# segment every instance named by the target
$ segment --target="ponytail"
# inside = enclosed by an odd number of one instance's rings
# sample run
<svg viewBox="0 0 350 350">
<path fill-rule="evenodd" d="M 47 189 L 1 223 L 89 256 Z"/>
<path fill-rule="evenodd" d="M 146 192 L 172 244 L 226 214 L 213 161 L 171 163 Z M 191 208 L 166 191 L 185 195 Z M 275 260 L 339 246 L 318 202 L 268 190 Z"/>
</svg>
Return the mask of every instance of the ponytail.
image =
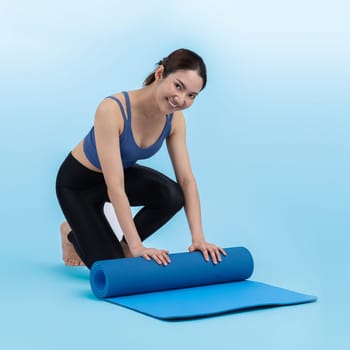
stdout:
<svg viewBox="0 0 350 350">
<path fill-rule="evenodd" d="M 157 67 L 148 75 L 144 81 L 143 85 L 146 86 L 151 85 L 155 80 L 155 73 L 156 69 L 160 66 L 164 66 L 163 76 L 164 78 L 170 74 L 178 70 L 196 70 L 203 81 L 202 90 L 206 86 L 207 80 L 206 68 L 205 64 L 203 60 L 199 55 L 192 51 L 187 49 L 178 49 L 170 54 L 170 55 L 164 58 L 157 63 Z"/>
</svg>

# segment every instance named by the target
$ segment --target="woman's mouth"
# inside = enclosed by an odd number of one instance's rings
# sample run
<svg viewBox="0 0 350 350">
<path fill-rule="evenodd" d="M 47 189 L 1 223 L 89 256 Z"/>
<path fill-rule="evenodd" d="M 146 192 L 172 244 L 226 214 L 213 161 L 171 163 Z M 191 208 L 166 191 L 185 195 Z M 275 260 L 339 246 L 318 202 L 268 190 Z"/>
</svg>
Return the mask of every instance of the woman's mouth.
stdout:
<svg viewBox="0 0 350 350">
<path fill-rule="evenodd" d="M 167 98 L 169 105 L 173 108 L 177 108 L 178 107 L 176 103 L 170 99 L 168 98 Z"/>
</svg>

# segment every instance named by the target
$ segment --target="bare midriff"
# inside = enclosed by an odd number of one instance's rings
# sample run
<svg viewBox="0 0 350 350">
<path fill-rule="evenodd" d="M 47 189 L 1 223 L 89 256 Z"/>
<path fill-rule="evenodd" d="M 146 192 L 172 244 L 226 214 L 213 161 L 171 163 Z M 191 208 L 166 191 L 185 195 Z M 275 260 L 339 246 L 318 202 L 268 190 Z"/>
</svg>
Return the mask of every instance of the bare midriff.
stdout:
<svg viewBox="0 0 350 350">
<path fill-rule="evenodd" d="M 83 139 L 72 151 L 72 153 L 73 157 L 77 160 L 83 165 L 87 168 L 93 171 L 101 173 L 102 171 L 94 166 L 87 158 L 84 152 L 83 147 Z"/>
</svg>

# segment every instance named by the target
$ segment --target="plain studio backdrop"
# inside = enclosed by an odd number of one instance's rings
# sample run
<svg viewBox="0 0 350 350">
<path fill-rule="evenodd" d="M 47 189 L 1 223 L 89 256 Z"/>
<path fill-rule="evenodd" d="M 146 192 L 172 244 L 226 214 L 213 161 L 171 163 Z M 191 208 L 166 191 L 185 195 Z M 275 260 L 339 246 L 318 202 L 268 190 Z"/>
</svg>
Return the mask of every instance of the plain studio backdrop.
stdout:
<svg viewBox="0 0 350 350">
<path fill-rule="evenodd" d="M 1 176 L 0 314 L 0 348 L 5 350 L 20 349 L 102 349 L 113 348 L 136 349 L 213 349 L 327 349 L 340 347 L 350 341 L 346 330 L 349 283 L 349 164 L 350 142 L 349 70 L 350 52 L 349 4 L 345 1 L 258 1 L 201 0 L 155 1 L 36 1 L 2 0 L 0 4 Z M 66 268 L 61 261 L 59 225 L 63 218 L 55 197 L 54 184 L 57 170 L 66 155 L 91 128 L 96 107 L 106 95 L 140 87 L 143 80 L 161 58 L 179 47 L 190 48 L 204 57 L 208 70 L 208 85 L 186 114 L 188 145 L 201 196 L 204 229 L 208 240 L 224 246 L 247 246 L 256 260 L 253 279 L 318 296 L 317 303 L 283 308 L 260 310 L 186 322 L 166 323 L 96 300 L 91 293 L 86 268 Z M 190 244 L 190 236 L 183 210 L 146 243 L 150 246 L 166 248 L 173 252 L 185 251 Z M 158 155 L 144 163 L 174 177 L 165 147 Z"/>
</svg>

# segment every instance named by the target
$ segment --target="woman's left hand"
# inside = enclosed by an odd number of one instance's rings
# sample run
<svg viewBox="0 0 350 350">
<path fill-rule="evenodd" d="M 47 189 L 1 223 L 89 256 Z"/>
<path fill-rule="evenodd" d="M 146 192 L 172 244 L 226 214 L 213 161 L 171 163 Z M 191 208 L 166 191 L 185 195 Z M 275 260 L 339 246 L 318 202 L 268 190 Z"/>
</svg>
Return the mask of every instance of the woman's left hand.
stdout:
<svg viewBox="0 0 350 350">
<path fill-rule="evenodd" d="M 197 251 L 195 250 L 201 251 L 206 261 L 209 262 L 210 258 L 208 257 L 210 256 L 214 264 L 216 264 L 221 261 L 221 254 L 225 256 L 228 254 L 222 248 L 215 245 L 216 244 L 209 243 L 203 240 L 198 242 L 193 242 L 189 249 L 190 252 Z"/>
</svg>

